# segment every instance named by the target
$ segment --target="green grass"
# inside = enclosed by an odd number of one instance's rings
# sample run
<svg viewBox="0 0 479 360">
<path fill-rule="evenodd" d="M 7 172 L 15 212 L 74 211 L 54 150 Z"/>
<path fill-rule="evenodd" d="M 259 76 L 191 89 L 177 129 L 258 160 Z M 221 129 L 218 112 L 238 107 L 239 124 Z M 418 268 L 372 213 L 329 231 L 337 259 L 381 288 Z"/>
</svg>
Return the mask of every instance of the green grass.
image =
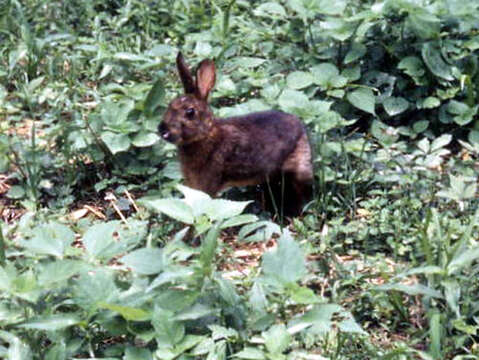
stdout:
<svg viewBox="0 0 479 360">
<path fill-rule="evenodd" d="M 478 359 L 478 216 L 477 181 L 479 133 L 477 129 L 478 31 L 479 5 L 474 1 L 333 1 L 175 1 L 147 2 L 135 0 L 89 1 L 6 0 L 0 6 L 0 252 L 0 359 L 183 359 L 196 358 L 287 359 Z M 254 189 L 228 191 L 219 200 L 178 185 L 182 182 L 174 147 L 160 140 L 155 133 L 164 108 L 181 90 L 173 62 L 180 48 L 192 64 L 208 56 L 216 59 L 218 77 L 211 104 L 220 117 L 273 108 L 297 114 L 306 123 L 314 151 L 315 195 L 303 215 L 285 226 L 246 203 L 255 198 Z"/>
</svg>

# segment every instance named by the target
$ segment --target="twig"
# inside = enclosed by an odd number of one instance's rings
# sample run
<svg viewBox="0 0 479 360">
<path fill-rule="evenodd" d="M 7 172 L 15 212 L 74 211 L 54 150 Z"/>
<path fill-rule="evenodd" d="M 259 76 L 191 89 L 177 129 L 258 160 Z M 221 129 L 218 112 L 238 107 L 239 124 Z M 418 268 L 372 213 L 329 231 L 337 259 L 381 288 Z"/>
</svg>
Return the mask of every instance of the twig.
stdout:
<svg viewBox="0 0 479 360">
<path fill-rule="evenodd" d="M 126 225 L 127 223 L 127 221 L 125 217 L 122 213 L 117 204 L 116 205 L 117 200 L 116 196 L 113 193 L 109 193 L 105 196 L 105 200 L 108 200 L 121 219 Z"/>
<path fill-rule="evenodd" d="M 136 212 L 139 212 L 139 209 L 134 200 L 132 196 L 126 188 L 125 191 L 124 191 L 127 197 L 131 203 L 134 208 Z"/>
<path fill-rule="evenodd" d="M 88 205 L 83 206 L 88 210 L 94 214 L 98 217 L 104 220 L 106 219 L 106 216 L 92 207 Z"/>
</svg>

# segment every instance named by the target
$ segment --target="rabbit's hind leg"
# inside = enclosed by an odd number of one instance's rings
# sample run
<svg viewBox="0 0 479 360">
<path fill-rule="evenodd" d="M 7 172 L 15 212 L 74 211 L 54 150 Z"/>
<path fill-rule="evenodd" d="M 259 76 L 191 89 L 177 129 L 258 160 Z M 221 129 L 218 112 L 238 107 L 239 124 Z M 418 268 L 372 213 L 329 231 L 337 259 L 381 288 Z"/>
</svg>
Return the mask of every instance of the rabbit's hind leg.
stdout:
<svg viewBox="0 0 479 360">
<path fill-rule="evenodd" d="M 306 134 L 303 134 L 299 140 L 294 151 L 286 159 L 282 167 L 284 183 L 283 187 L 284 213 L 287 216 L 296 216 L 300 215 L 304 204 L 311 199 L 313 191 L 312 187 L 313 181 L 313 174 L 311 150 Z"/>
<path fill-rule="evenodd" d="M 273 214 L 279 216 L 294 217 L 299 216 L 305 203 L 311 198 L 312 192 L 312 181 L 298 179 L 295 173 L 288 172 L 286 173 L 279 174 L 263 184 L 261 186 L 265 201 L 265 209 Z"/>
</svg>

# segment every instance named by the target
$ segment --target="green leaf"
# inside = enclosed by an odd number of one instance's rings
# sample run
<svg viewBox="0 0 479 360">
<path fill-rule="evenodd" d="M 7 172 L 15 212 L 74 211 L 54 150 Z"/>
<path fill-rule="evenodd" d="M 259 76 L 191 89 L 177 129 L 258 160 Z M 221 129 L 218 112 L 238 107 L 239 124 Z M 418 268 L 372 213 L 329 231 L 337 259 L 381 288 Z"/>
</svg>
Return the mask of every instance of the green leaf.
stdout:
<svg viewBox="0 0 479 360">
<path fill-rule="evenodd" d="M 99 303 L 104 302 L 114 302 L 118 295 L 118 290 L 115 284 L 115 281 L 112 273 L 101 269 L 97 269 L 93 271 L 81 274 L 74 282 L 73 291 L 76 304 L 89 312 L 97 309 Z"/>
<path fill-rule="evenodd" d="M 144 56 L 131 53 L 127 52 L 118 52 L 113 55 L 113 58 L 119 60 L 135 62 L 140 61 L 150 61 L 150 59 L 149 58 Z"/>
<path fill-rule="evenodd" d="M 179 321 L 175 320 L 172 312 L 158 308 L 154 310 L 152 324 L 156 332 L 155 338 L 158 346 L 166 348 L 169 347 L 173 347 L 182 341 L 185 335 L 185 329 L 183 324 Z"/>
<path fill-rule="evenodd" d="M 123 264 L 129 267 L 135 272 L 142 275 L 151 275 L 156 274 L 162 271 L 164 267 L 163 262 L 163 253 L 162 249 L 156 248 L 141 248 L 130 253 L 122 257 L 121 260 Z"/>
<path fill-rule="evenodd" d="M 344 12 L 348 3 L 347 0 L 338 0 L 334 1 L 324 0 L 319 0 L 316 5 L 316 8 L 318 12 L 323 14 L 330 15 L 342 15 Z"/>
<path fill-rule="evenodd" d="M 125 351 L 125 355 L 123 359 L 124 360 L 153 360 L 153 356 L 150 350 L 146 348 L 128 347 L 127 347 Z"/>
<path fill-rule="evenodd" d="M 175 346 L 175 350 L 179 353 L 183 353 L 190 349 L 194 347 L 204 340 L 205 338 L 204 336 L 194 335 L 186 335 L 180 343 Z M 225 355 L 221 357 L 217 357 L 217 359 L 225 359 Z"/>
<path fill-rule="evenodd" d="M 304 327 L 311 324 L 311 328 L 307 330 L 313 334 L 324 335 L 331 331 L 333 327 L 333 316 L 345 314 L 342 307 L 336 304 L 321 304 L 319 305 L 315 305 L 312 310 L 307 312 L 297 320 L 293 321 L 291 325 L 303 325 Z"/>
<path fill-rule="evenodd" d="M 436 107 L 440 106 L 441 103 L 439 99 L 435 97 L 430 96 L 423 100 L 422 107 L 428 109 L 436 108 Z"/>
<path fill-rule="evenodd" d="M 444 134 L 433 140 L 432 144 L 431 142 L 430 151 L 433 152 L 434 152 L 448 145 L 452 140 L 452 135 L 448 134 Z"/>
<path fill-rule="evenodd" d="M 250 223 L 252 223 L 258 220 L 258 218 L 256 215 L 248 214 L 243 214 L 245 215 L 240 215 L 232 217 L 231 217 L 223 222 L 220 227 L 222 229 L 231 228 L 229 227 L 234 227 Z"/>
<path fill-rule="evenodd" d="M 267 17 L 267 18 L 271 17 L 275 18 L 276 17 L 281 18 L 286 16 L 286 12 L 282 5 L 276 2 L 267 2 L 260 5 L 254 10 L 254 14 L 257 16 Z"/>
<path fill-rule="evenodd" d="M 266 252 L 263 256 L 262 267 L 264 275 L 269 278 L 273 279 L 284 285 L 300 280 L 306 272 L 305 261 L 303 253 L 299 245 L 291 237 L 287 231 L 279 240 L 277 249 Z"/>
<path fill-rule="evenodd" d="M 202 245 L 200 255 L 200 262 L 204 270 L 204 274 L 207 276 L 210 276 L 213 269 L 212 263 L 216 251 L 218 238 L 220 230 L 215 226 L 209 230 L 207 235 Z"/>
<path fill-rule="evenodd" d="M 365 45 L 364 45 L 360 43 L 354 42 L 350 50 L 346 55 L 344 61 L 345 65 L 353 62 L 359 59 L 365 55 L 367 50 Z"/>
<path fill-rule="evenodd" d="M 232 64 L 239 67 L 246 68 L 253 68 L 257 67 L 265 62 L 266 60 L 261 58 L 251 57 L 237 57 L 232 60 Z"/>
<path fill-rule="evenodd" d="M 417 134 L 424 132 L 429 126 L 429 121 L 427 120 L 422 120 L 415 122 L 413 125 L 413 131 Z"/>
<path fill-rule="evenodd" d="M 116 153 L 125 151 L 129 149 L 131 143 L 128 134 L 117 134 L 112 132 L 106 131 L 101 134 L 101 138 L 112 154 L 116 154 Z"/>
<path fill-rule="evenodd" d="M 459 304 L 461 296 L 461 284 L 456 280 L 445 280 L 440 283 L 444 289 L 444 296 L 447 303 L 449 307 L 454 313 L 457 319 L 461 317 Z"/>
<path fill-rule="evenodd" d="M 443 269 L 440 267 L 431 265 L 429 265 L 418 267 L 409 270 L 399 276 L 404 277 L 406 277 L 412 275 L 421 274 L 430 275 L 435 274 L 439 274 L 443 273 Z"/>
<path fill-rule="evenodd" d="M 284 324 L 277 324 L 279 325 L 274 325 L 269 329 L 265 333 L 264 331 L 262 335 L 265 340 L 265 345 L 269 353 L 274 354 L 281 354 L 290 346 L 291 342 L 291 337 L 289 333 L 288 333 Z"/>
<path fill-rule="evenodd" d="M 430 71 L 436 76 L 449 81 L 455 80 L 454 79 L 450 65 L 447 64 L 442 57 L 440 48 L 437 43 L 430 42 L 423 44 L 421 53 L 423 58 L 424 62 Z"/>
<path fill-rule="evenodd" d="M 175 320 L 183 321 L 190 320 L 196 320 L 208 316 L 213 315 L 219 312 L 218 310 L 213 308 L 206 305 L 201 304 L 197 303 L 190 307 L 181 311 L 174 316 Z"/>
<path fill-rule="evenodd" d="M 441 339 L 443 339 L 443 326 L 441 322 L 441 313 L 436 310 L 433 310 L 433 313 L 430 318 L 429 321 L 430 351 L 433 359 L 437 359 L 444 358 L 443 354 L 441 350 Z"/>
<path fill-rule="evenodd" d="M 471 263 L 479 258 L 479 247 L 471 249 L 467 249 L 455 255 L 453 259 L 449 263 L 447 266 L 447 270 L 448 274 L 452 274 L 457 273 L 463 269 L 470 266 Z"/>
<path fill-rule="evenodd" d="M 477 334 L 478 327 L 473 325 L 469 325 L 462 319 L 457 319 L 452 322 L 452 326 L 456 329 L 464 333 L 469 335 L 476 336 Z"/>
<path fill-rule="evenodd" d="M 468 135 L 468 141 L 474 146 L 479 148 L 479 131 L 477 130 L 471 130 Z"/>
<path fill-rule="evenodd" d="M 28 241 L 22 241 L 21 245 L 33 252 L 43 254 L 52 255 L 58 257 L 63 257 L 67 248 L 71 245 L 75 238 L 75 234 L 67 226 L 53 222 L 46 225 L 42 225 L 34 229 L 32 239 Z"/>
<path fill-rule="evenodd" d="M 159 78 L 153 85 L 146 98 L 144 105 L 144 110 L 147 117 L 153 116 L 160 105 L 164 103 L 164 99 L 165 93 L 163 79 Z"/>
<path fill-rule="evenodd" d="M 194 51 L 195 54 L 200 57 L 204 58 L 210 56 L 213 49 L 213 48 L 209 42 L 201 41 L 197 41 Z"/>
<path fill-rule="evenodd" d="M 1 330 L 0 331 L 0 338 L 5 341 L 9 343 L 8 350 L 6 355 L 6 359 L 11 360 L 32 360 L 33 356 L 32 352 L 29 346 L 23 342 L 17 337 L 11 333 Z"/>
<path fill-rule="evenodd" d="M 234 201 L 223 199 L 213 199 L 206 204 L 203 209 L 204 213 L 213 221 L 219 221 L 231 218 L 239 215 L 243 212 L 245 208 L 252 201 Z"/>
<path fill-rule="evenodd" d="M 321 301 L 321 298 L 316 295 L 313 290 L 309 289 L 310 288 L 300 286 L 296 284 L 294 284 L 294 286 L 288 288 L 292 301 L 293 301 L 298 304 L 313 304 L 317 303 Z"/>
<path fill-rule="evenodd" d="M 245 347 L 243 350 L 237 353 L 233 354 L 233 356 L 241 359 L 254 360 L 262 360 L 266 359 L 264 352 L 256 348 L 250 347 Z"/>
<path fill-rule="evenodd" d="M 292 89 L 301 89 L 305 88 L 309 86 L 313 83 L 313 76 L 308 72 L 300 71 L 296 71 L 289 74 L 286 80 L 288 87 Z"/>
<path fill-rule="evenodd" d="M 218 284 L 219 288 L 219 292 L 222 299 L 230 306 L 236 306 L 240 304 L 241 304 L 241 299 L 237 293 L 235 287 L 230 280 L 229 280 L 225 278 L 215 278 L 215 282 Z"/>
<path fill-rule="evenodd" d="M 384 291 L 390 291 L 392 290 L 402 292 L 412 296 L 421 295 L 427 296 L 435 298 L 441 298 L 443 297 L 441 293 L 429 287 L 420 284 L 408 285 L 403 284 L 399 283 L 392 283 L 394 284 L 389 284 L 377 286 L 376 289 Z"/>
<path fill-rule="evenodd" d="M 36 89 L 40 86 L 45 78 L 45 76 L 41 76 L 32 80 L 28 83 L 27 88 L 28 93 L 33 94 Z"/>
<path fill-rule="evenodd" d="M 159 136 L 157 134 L 149 132 L 140 132 L 134 136 L 132 140 L 132 144 L 137 147 L 146 147 L 154 145 L 159 140 Z"/>
<path fill-rule="evenodd" d="M 351 92 L 347 94 L 347 98 L 350 103 L 357 108 L 373 115 L 375 115 L 375 97 L 371 89 L 360 88 Z"/>
<path fill-rule="evenodd" d="M 117 221 L 111 221 L 111 222 L 96 224 L 90 227 L 86 232 L 83 237 L 83 243 L 86 249 L 89 253 L 95 257 L 106 257 L 114 255 L 110 250 L 115 247 L 116 243 L 114 237 L 114 235 L 118 230 L 121 224 Z"/>
<path fill-rule="evenodd" d="M 77 324 L 81 321 L 79 317 L 73 314 L 56 314 L 52 315 L 43 317 L 39 317 L 31 319 L 17 326 L 18 327 L 29 329 L 52 331 L 60 330 Z"/>
<path fill-rule="evenodd" d="M 226 328 L 222 326 L 216 325 L 209 325 L 208 327 L 212 332 L 212 333 L 211 337 L 216 341 L 222 339 L 233 339 L 238 338 L 239 334 L 238 333 L 235 329 L 231 328 Z"/>
<path fill-rule="evenodd" d="M 285 89 L 281 94 L 278 99 L 278 103 L 282 110 L 292 112 L 299 109 L 303 109 L 308 107 L 309 101 L 308 97 L 302 92 L 295 90 Z"/>
<path fill-rule="evenodd" d="M 407 27 L 413 31 L 418 37 L 424 39 L 428 39 L 433 38 L 438 36 L 440 32 L 441 24 L 440 19 L 423 9 L 421 9 L 410 13 L 405 23 Z"/>
<path fill-rule="evenodd" d="M 17 185 L 13 185 L 8 191 L 6 195 L 8 198 L 13 199 L 22 199 L 25 195 L 26 194 L 24 188 L 21 186 Z"/>
<path fill-rule="evenodd" d="M 65 259 L 61 260 L 58 260 L 44 264 L 38 267 L 38 281 L 40 286 L 47 288 L 56 284 L 60 284 L 65 281 L 69 279 L 80 272 L 89 269 L 89 265 L 84 262 L 76 260 Z"/>
<path fill-rule="evenodd" d="M 395 143 L 399 137 L 398 131 L 394 128 L 383 123 L 378 120 L 374 120 L 371 126 L 371 132 L 373 136 L 383 144 L 389 146 Z"/>
<path fill-rule="evenodd" d="M 470 107 L 466 104 L 455 100 L 451 100 L 447 106 L 447 111 L 454 115 L 453 120 L 459 125 L 463 126 L 471 122 L 474 118 L 477 113 L 479 106 Z"/>
<path fill-rule="evenodd" d="M 188 224 L 193 224 L 194 218 L 193 209 L 187 204 L 183 201 L 178 199 L 173 198 L 169 199 L 159 199 L 156 197 L 143 197 L 138 202 L 143 205 L 152 210 L 158 213 L 163 213 L 168 216 L 178 221 Z"/>
<path fill-rule="evenodd" d="M 367 335 L 367 334 L 355 320 L 352 317 L 347 319 L 340 322 L 339 324 L 339 328 L 342 332 L 349 333 L 354 333 L 358 334 Z"/>
<path fill-rule="evenodd" d="M 335 65 L 330 63 L 322 63 L 311 68 L 310 71 L 313 76 L 313 80 L 315 84 L 322 86 L 324 88 L 329 88 L 333 79 L 339 76 L 339 71 Z"/>
<path fill-rule="evenodd" d="M 408 101 L 401 97 L 388 97 L 383 101 L 383 105 L 386 112 L 389 116 L 394 116 L 399 114 L 403 112 L 408 109 L 409 105 Z"/>
<path fill-rule="evenodd" d="M 101 302 L 98 304 L 100 308 L 107 309 L 118 313 L 127 320 L 132 321 L 144 321 L 150 319 L 150 314 L 146 311 L 142 309 L 127 306 L 123 306 L 104 302 Z"/>
<path fill-rule="evenodd" d="M 415 56 L 409 56 L 404 58 L 400 61 L 397 68 L 403 70 L 406 74 L 414 78 L 420 77 L 424 75 L 425 74 L 425 70 L 422 62 L 421 59 Z"/>
<path fill-rule="evenodd" d="M 63 341 L 62 343 L 56 345 L 50 346 L 48 350 L 45 355 L 45 360 L 63 360 L 67 359 L 66 345 Z"/>
</svg>

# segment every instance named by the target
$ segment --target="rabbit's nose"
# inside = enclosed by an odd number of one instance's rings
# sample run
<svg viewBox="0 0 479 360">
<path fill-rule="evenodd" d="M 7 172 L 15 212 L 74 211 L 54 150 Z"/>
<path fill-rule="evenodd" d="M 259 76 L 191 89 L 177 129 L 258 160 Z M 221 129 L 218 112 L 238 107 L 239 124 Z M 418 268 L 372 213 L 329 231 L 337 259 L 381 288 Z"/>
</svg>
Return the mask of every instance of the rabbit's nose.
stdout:
<svg viewBox="0 0 479 360">
<path fill-rule="evenodd" d="M 170 135 L 171 137 L 171 132 L 170 132 L 165 124 L 165 123 L 161 122 L 158 128 L 158 130 L 161 136 L 164 140 L 169 140 Z"/>
</svg>

